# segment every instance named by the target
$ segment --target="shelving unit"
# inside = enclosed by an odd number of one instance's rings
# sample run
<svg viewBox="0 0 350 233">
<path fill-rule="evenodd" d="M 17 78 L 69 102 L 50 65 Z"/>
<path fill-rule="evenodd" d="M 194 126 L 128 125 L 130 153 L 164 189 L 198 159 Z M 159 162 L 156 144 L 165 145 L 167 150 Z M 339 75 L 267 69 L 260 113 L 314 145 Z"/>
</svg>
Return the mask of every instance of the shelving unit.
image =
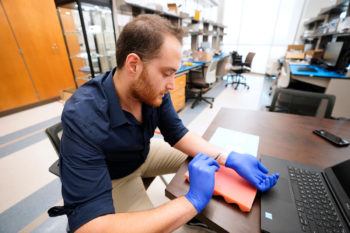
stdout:
<svg viewBox="0 0 350 233">
<path fill-rule="evenodd" d="M 191 19 L 191 23 L 192 29 L 189 33 L 191 37 L 191 50 L 194 51 L 198 49 L 199 45 L 200 37 L 202 37 L 202 42 L 206 42 L 210 43 L 212 48 L 216 50 L 220 50 L 220 46 L 223 41 L 223 36 L 225 35 L 224 30 L 225 26 L 221 24 L 211 21 L 204 20 L 202 21 L 198 21 L 192 18 Z M 211 43 L 210 42 L 211 39 Z"/>
<path fill-rule="evenodd" d="M 342 23 L 346 17 L 349 21 L 350 13 L 350 0 L 343 1 L 338 4 L 322 9 L 317 16 L 307 20 L 303 23 L 306 30 L 304 34 L 301 38 L 306 45 L 311 45 L 311 50 L 326 50 L 328 42 L 343 42 L 337 62 L 333 68 L 340 70 L 345 68 L 350 62 L 350 29 L 344 30 Z M 314 79 L 318 77 L 309 78 L 311 77 L 300 77 L 302 81 L 326 88 L 325 89 L 324 93 L 334 95 L 336 99 L 332 113 L 332 117 L 350 117 L 349 102 L 350 95 L 349 94 L 350 83 L 349 79 L 320 78 Z M 311 55 L 313 51 L 309 51 Z"/>
<path fill-rule="evenodd" d="M 88 80 L 95 77 L 100 74 L 110 70 L 116 66 L 116 60 L 115 55 L 116 43 L 111 4 L 110 0 L 88 1 L 89 0 L 76 1 L 56 0 L 56 5 L 67 47 L 76 82 L 80 86 Z"/>
<path fill-rule="evenodd" d="M 305 21 L 304 26 L 306 29 L 304 33 L 301 38 L 306 44 L 312 44 L 312 49 L 324 49 L 327 43 L 331 41 L 344 41 L 349 40 L 350 31 L 344 32 L 340 32 L 336 29 L 340 20 L 340 15 L 343 14 L 343 16 L 348 17 L 350 16 L 349 0 L 344 1 L 336 5 L 322 9 L 318 15 Z"/>
<path fill-rule="evenodd" d="M 157 14 L 168 19 L 171 23 L 184 29 L 184 37 L 191 36 L 191 50 L 193 51 L 198 49 L 199 45 L 199 41 L 208 42 L 212 41 L 210 46 L 216 50 L 220 50 L 220 45 L 223 41 L 224 31 L 225 26 L 221 24 L 212 21 L 204 20 L 197 21 L 192 17 L 188 17 L 187 13 L 182 13 L 176 14 L 172 12 L 166 11 L 159 9 L 152 8 L 148 6 L 141 5 L 137 3 L 125 0 L 117 3 L 118 4 L 117 8 L 119 13 L 135 17 L 141 14 Z M 121 28 L 118 24 L 119 30 L 122 30 L 122 26 Z"/>
</svg>

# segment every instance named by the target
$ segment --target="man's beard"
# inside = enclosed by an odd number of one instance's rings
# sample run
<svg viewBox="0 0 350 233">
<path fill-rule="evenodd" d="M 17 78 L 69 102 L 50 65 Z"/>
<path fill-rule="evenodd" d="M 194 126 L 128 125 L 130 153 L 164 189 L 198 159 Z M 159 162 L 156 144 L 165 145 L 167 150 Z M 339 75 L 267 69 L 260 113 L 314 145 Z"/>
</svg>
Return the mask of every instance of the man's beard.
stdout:
<svg viewBox="0 0 350 233">
<path fill-rule="evenodd" d="M 151 85 L 150 78 L 149 76 L 146 68 L 144 68 L 138 79 L 132 86 L 131 92 L 132 96 L 141 101 L 141 102 L 154 107 L 158 107 L 161 105 L 162 101 L 161 94 L 155 87 Z M 165 90 L 164 93 L 165 95 Z"/>
</svg>

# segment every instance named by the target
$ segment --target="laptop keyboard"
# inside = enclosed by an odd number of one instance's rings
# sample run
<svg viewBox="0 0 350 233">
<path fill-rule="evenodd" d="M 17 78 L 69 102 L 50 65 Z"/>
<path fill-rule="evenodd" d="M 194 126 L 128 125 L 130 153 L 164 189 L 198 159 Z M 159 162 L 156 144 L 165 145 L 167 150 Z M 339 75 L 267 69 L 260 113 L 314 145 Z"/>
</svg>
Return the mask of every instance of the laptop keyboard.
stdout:
<svg viewBox="0 0 350 233">
<path fill-rule="evenodd" d="M 318 232 L 325 233 L 347 233 L 343 226 L 335 209 L 334 205 L 331 201 L 322 181 L 321 174 L 317 172 L 310 171 L 294 167 L 289 166 L 288 170 L 293 191 L 300 222 L 302 226 L 302 230 L 305 232 L 318 233 Z"/>
</svg>

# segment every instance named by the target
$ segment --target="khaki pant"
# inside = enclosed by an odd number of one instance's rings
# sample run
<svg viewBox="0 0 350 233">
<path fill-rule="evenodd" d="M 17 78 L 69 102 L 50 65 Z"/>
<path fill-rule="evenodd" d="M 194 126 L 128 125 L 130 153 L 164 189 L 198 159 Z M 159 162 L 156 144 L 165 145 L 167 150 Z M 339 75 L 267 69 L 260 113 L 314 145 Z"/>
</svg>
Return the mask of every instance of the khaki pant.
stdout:
<svg viewBox="0 0 350 233">
<path fill-rule="evenodd" d="M 149 153 L 145 162 L 138 169 L 128 176 L 118 179 L 113 180 L 112 183 L 113 188 L 112 193 L 115 210 L 117 212 L 126 212 L 146 210 L 153 208 L 152 203 L 147 194 L 142 181 L 142 177 L 153 177 L 164 174 L 175 173 L 186 159 L 187 155 L 172 147 L 161 139 L 152 139 Z"/>
</svg>

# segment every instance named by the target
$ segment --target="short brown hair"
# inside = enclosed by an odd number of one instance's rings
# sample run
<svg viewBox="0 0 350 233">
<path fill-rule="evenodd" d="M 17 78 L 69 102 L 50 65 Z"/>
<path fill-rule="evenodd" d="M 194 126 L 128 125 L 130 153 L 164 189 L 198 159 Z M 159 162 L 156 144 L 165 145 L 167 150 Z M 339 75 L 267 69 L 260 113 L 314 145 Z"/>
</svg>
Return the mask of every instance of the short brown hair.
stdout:
<svg viewBox="0 0 350 233">
<path fill-rule="evenodd" d="M 176 37 L 181 44 L 182 42 L 182 36 L 183 34 L 182 29 L 174 26 L 167 20 L 158 15 L 148 14 L 144 14 L 138 16 L 133 20 L 126 25 L 119 36 L 116 49 L 117 68 L 120 69 L 123 67 L 127 56 L 131 53 L 136 53 L 143 61 L 149 60 L 156 57 L 159 53 L 162 45 L 164 41 L 164 35 L 168 34 L 172 35 Z"/>
</svg>

